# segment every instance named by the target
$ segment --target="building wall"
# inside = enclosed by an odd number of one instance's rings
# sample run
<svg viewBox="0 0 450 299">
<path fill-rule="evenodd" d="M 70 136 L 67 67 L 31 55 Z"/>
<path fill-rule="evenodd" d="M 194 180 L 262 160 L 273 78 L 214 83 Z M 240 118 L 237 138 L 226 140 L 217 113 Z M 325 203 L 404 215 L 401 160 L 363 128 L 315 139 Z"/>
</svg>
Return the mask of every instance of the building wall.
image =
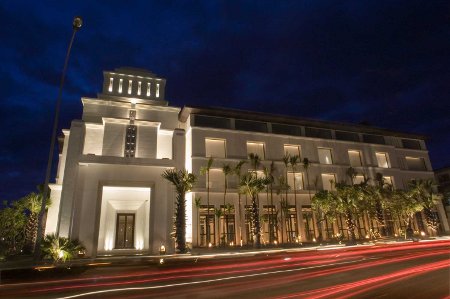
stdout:
<svg viewBox="0 0 450 299">
<path fill-rule="evenodd" d="M 165 80 L 145 71 L 120 69 L 121 72 L 106 72 L 103 93 L 97 98 L 82 98 L 83 108 L 82 119 L 73 121 L 70 130 L 64 130 L 64 140 L 59 162 L 56 183 L 51 185 L 53 206 L 49 209 L 46 232 L 81 240 L 87 248 L 87 255 L 135 253 L 157 254 L 161 245 L 165 246 L 169 252 L 174 252 L 174 243 L 170 236 L 173 224 L 175 189 L 160 176 L 167 169 L 186 169 L 199 177 L 193 191 L 187 195 L 187 241 L 198 245 L 198 209 L 194 200 L 199 197 L 201 206 L 208 203 L 216 208 L 229 202 L 235 207 L 236 239 L 232 242 L 246 241 L 245 231 L 238 230 L 245 217 L 244 209 L 251 201 L 243 195 L 239 200 L 237 189 L 238 181 L 235 175 L 228 176 L 227 195 L 224 199 L 224 179 L 222 168 L 225 163 L 233 167 L 241 160 L 248 160 L 247 142 L 262 143 L 264 147 L 260 171 L 273 163 L 276 169 L 273 175 L 277 178 L 287 172 L 282 159 L 286 151 L 285 145 L 300 146 L 300 160 L 295 173 L 302 173 L 303 186 L 296 191 L 288 191 L 289 204 L 297 203 L 297 228 L 300 241 L 307 241 L 305 231 L 311 204 L 310 199 L 314 192 L 329 187 L 328 178 L 322 182 L 322 174 L 334 174 L 337 182 L 348 181 L 346 172 L 350 165 L 349 150 L 360 151 L 362 165 L 354 167 L 358 174 L 371 179 L 378 173 L 391 178 L 395 188 L 405 188 L 412 178 L 432 179 L 433 173 L 424 140 L 406 140 L 402 137 L 386 135 L 375 137 L 366 136 L 361 132 L 355 133 L 357 141 L 345 141 L 336 139 L 337 131 L 329 128 L 326 137 L 309 137 L 318 130 L 299 125 L 295 134 L 275 134 L 276 124 L 259 120 L 261 131 L 237 130 L 237 127 L 250 124 L 233 118 L 229 119 L 227 127 L 216 128 L 196 125 L 197 115 L 191 113 L 182 121 L 180 108 L 168 106 L 164 98 Z M 129 211 L 136 214 L 135 249 L 117 250 L 110 246 L 114 243 L 116 214 Z M 205 177 L 200 170 L 208 162 L 205 139 L 223 140 L 226 148 L 224 157 L 215 157 L 211 172 L 210 189 L 208 195 Z M 273 204 L 280 210 L 280 197 L 262 192 L 259 196 L 260 209 Z M 132 153 L 126 152 L 130 126 L 136 126 L 137 132 Z M 325 164 L 320 162 L 319 148 L 330 149 L 333 163 Z M 388 157 L 388 168 L 379 167 L 376 153 L 386 153 Z M 159 81 L 159 97 L 152 92 L 148 97 L 143 86 L 150 82 L 153 89 Z M 301 162 L 303 158 L 309 158 L 310 166 L 307 176 Z M 381 138 L 385 144 L 363 142 L 366 138 Z M 446 217 L 442 205 L 438 206 L 440 217 Z M 242 174 L 251 170 L 248 162 L 242 169 Z M 219 229 L 219 220 L 215 217 L 215 228 Z M 133 80 L 129 94 L 128 87 L 129 80 Z M 219 237 L 216 233 L 214 243 L 219 243 Z M 314 226 L 314 235 L 321 229 Z M 122 78 L 122 89 L 117 85 Z M 136 193 L 138 189 L 145 193 Z"/>
</svg>

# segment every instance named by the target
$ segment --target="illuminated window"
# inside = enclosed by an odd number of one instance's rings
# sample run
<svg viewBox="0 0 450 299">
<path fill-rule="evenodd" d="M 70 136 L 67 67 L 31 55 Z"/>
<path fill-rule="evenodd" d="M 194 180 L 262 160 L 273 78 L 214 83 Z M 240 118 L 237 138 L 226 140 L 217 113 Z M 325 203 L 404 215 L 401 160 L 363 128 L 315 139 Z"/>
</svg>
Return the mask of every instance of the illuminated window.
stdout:
<svg viewBox="0 0 450 299">
<path fill-rule="evenodd" d="M 129 80 L 128 87 L 128 94 L 131 94 L 132 92 L 132 80 Z"/>
<path fill-rule="evenodd" d="M 350 163 L 351 166 L 354 167 L 362 166 L 361 153 L 360 151 L 354 150 L 349 150 L 348 152 Z"/>
<path fill-rule="evenodd" d="M 425 160 L 423 158 L 415 157 L 405 157 L 408 170 L 421 171 L 426 171 L 427 169 L 425 164 Z"/>
<path fill-rule="evenodd" d="M 121 93 L 122 93 L 122 89 L 123 79 L 120 79 L 119 82 L 118 92 Z"/>
<path fill-rule="evenodd" d="M 159 88 L 160 86 L 158 82 L 156 85 L 156 97 L 159 97 Z"/>
<path fill-rule="evenodd" d="M 296 155 L 300 157 L 300 146 L 298 145 L 284 145 L 284 150 L 285 154 L 287 154 L 291 156 L 291 157 Z"/>
<path fill-rule="evenodd" d="M 288 185 L 290 186 L 291 190 L 299 190 L 303 190 L 304 188 L 303 173 L 299 172 L 296 172 L 295 175 L 295 187 L 294 184 L 294 173 L 292 172 L 288 172 Z"/>
<path fill-rule="evenodd" d="M 141 83 L 143 82 L 140 81 L 139 80 L 138 85 L 137 95 L 141 95 Z"/>
<path fill-rule="evenodd" d="M 383 180 L 385 184 L 388 184 L 393 186 L 393 177 L 391 176 L 383 176 Z"/>
<path fill-rule="evenodd" d="M 318 148 L 319 160 L 320 163 L 323 164 L 332 164 L 333 162 L 332 158 L 331 149 L 325 148 Z"/>
<path fill-rule="evenodd" d="M 357 175 L 353 178 L 353 182 L 355 185 L 363 183 L 365 179 L 363 175 Z"/>
<path fill-rule="evenodd" d="M 151 83 L 147 83 L 147 88 L 146 95 L 148 98 L 151 94 L 150 89 L 151 91 Z"/>
<path fill-rule="evenodd" d="M 334 174 L 322 174 L 321 176 L 322 178 L 323 190 L 326 190 L 330 191 L 334 189 L 335 181 L 336 183 L 336 175 Z"/>
<path fill-rule="evenodd" d="M 225 140 L 219 139 L 205 139 L 205 151 L 206 157 L 223 158 L 227 157 L 226 156 L 226 145 Z"/>
<path fill-rule="evenodd" d="M 113 91 L 113 84 L 114 78 L 110 78 L 109 83 L 108 91 L 111 92 Z"/>
<path fill-rule="evenodd" d="M 264 160 L 265 158 L 265 154 L 264 143 L 258 142 L 247 142 L 247 155 L 251 154 L 252 153 L 258 155 L 261 160 Z"/>
<path fill-rule="evenodd" d="M 378 167 L 383 168 L 389 168 L 389 163 L 388 154 L 386 153 L 377 152 L 376 155 L 378 166 Z"/>
<path fill-rule="evenodd" d="M 133 125 L 128 125 L 126 131 L 125 150 L 125 157 L 135 157 L 136 142 L 137 130 L 137 126 Z"/>
</svg>

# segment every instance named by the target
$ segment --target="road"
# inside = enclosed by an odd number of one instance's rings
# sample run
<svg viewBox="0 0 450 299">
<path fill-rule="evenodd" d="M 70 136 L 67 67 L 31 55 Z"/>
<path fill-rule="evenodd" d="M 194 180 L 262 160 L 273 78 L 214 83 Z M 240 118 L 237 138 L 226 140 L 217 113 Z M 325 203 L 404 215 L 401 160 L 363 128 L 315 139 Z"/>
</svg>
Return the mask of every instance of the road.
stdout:
<svg viewBox="0 0 450 299">
<path fill-rule="evenodd" d="M 158 266 L 147 264 L 115 267 L 98 265 L 70 277 L 23 280 L 19 278 L 0 285 L 0 298 L 240 298 L 268 298 L 272 299 L 291 298 L 450 298 L 450 241 L 442 241 L 349 247 L 333 249 L 256 254 L 252 256 L 225 258 L 205 258 L 196 260 L 174 261 Z"/>
</svg>

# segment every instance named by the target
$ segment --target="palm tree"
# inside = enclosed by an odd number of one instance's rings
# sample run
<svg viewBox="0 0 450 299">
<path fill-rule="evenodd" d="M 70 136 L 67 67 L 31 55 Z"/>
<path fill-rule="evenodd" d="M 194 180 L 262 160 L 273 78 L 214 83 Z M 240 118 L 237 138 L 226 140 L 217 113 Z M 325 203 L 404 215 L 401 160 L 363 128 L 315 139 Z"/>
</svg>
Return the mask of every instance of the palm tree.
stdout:
<svg viewBox="0 0 450 299">
<path fill-rule="evenodd" d="M 220 230 L 220 219 L 224 214 L 222 210 L 217 208 L 213 211 L 215 211 L 215 216 L 217 217 L 217 221 L 218 225 L 217 224 L 218 229 L 219 243 L 219 247 L 224 241 L 225 236 L 223 238 L 220 235 L 221 231 Z M 222 240 L 222 242 L 221 243 L 221 238 Z"/>
<path fill-rule="evenodd" d="M 199 195 L 197 198 L 196 196 L 194 200 L 197 212 L 197 246 L 199 246 L 200 233 L 199 220 L 199 212 L 201 204 L 201 198 Z"/>
<path fill-rule="evenodd" d="M 412 236 L 413 231 L 412 226 L 412 219 L 416 213 L 422 211 L 424 208 L 421 201 L 417 197 L 413 196 L 410 191 L 406 192 L 402 190 L 392 190 L 390 195 L 388 199 L 387 206 L 388 210 L 395 216 L 403 219 L 407 227 L 405 235 L 405 239 Z"/>
<path fill-rule="evenodd" d="M 238 192 L 238 205 L 239 219 L 240 227 L 239 225 L 240 235 L 240 244 L 242 247 L 242 225 L 243 225 L 242 221 L 241 202 L 241 192 Z M 234 171 L 234 173 L 237 177 L 239 183 L 241 180 L 241 169 L 243 165 L 244 164 L 248 162 L 244 160 L 242 160 L 235 166 Z"/>
<path fill-rule="evenodd" d="M 351 245 L 356 243 L 354 216 L 362 204 L 364 196 L 360 185 L 347 185 L 343 183 L 335 183 L 335 191 L 330 192 L 325 190 L 316 193 L 312 199 L 312 204 L 315 210 L 319 208 L 329 217 L 336 218 L 343 214 L 345 217 Z"/>
<path fill-rule="evenodd" d="M 226 229 L 226 237 L 227 243 L 225 244 L 230 244 L 230 238 L 230 234 L 228 230 L 229 220 L 229 216 L 233 210 L 233 205 L 232 205 L 229 203 L 227 203 L 225 207 L 225 211 Z M 235 238 L 232 239 L 234 240 L 231 240 L 234 244 L 235 241 Z"/>
<path fill-rule="evenodd" d="M 20 200 L 20 207 L 25 211 L 28 216 L 25 228 L 25 238 L 24 251 L 28 253 L 34 252 L 35 245 L 37 237 L 38 227 L 38 216 L 41 208 L 43 197 L 43 184 L 36 187 L 39 191 L 39 193 L 32 192 Z M 46 202 L 46 207 L 48 208 L 50 204 L 50 199 L 51 198 L 47 197 Z"/>
<path fill-rule="evenodd" d="M 257 179 L 257 171 L 261 163 L 261 159 L 257 154 L 251 153 L 249 155 L 250 162 L 256 177 Z"/>
<path fill-rule="evenodd" d="M 309 171 L 310 163 L 309 158 L 305 157 L 302 162 L 305 171 L 307 183 L 308 194 L 310 203 L 312 199 L 311 192 L 309 177 Z M 319 207 L 317 210 L 317 218 L 316 225 L 318 229 L 318 235 L 317 240 L 319 243 L 323 240 L 321 223 L 322 223 L 324 217 Z"/>
<path fill-rule="evenodd" d="M 284 191 L 289 189 L 289 186 L 286 179 L 282 174 L 278 179 L 278 185 L 276 188 L 276 192 L 278 196 L 279 194 L 280 200 L 280 214 L 281 234 L 281 243 L 284 243 L 284 226 L 286 223 L 286 218 L 287 214 L 285 210 L 285 206 L 287 206 L 286 201 L 286 199 L 283 199 L 283 195 Z M 285 228 L 288 229 L 288 227 Z"/>
<path fill-rule="evenodd" d="M 207 183 L 207 212 L 206 225 L 205 223 L 206 229 L 206 243 L 208 244 L 211 242 L 210 237 L 210 171 L 214 160 L 213 157 L 210 157 L 207 162 L 207 166 L 201 167 L 200 171 L 201 175 L 206 175 Z"/>
<path fill-rule="evenodd" d="M 409 192 L 410 196 L 421 202 L 423 207 L 427 225 L 431 230 L 437 231 L 439 225 L 439 221 L 436 215 L 433 211 L 434 205 L 442 198 L 442 194 L 434 193 L 433 189 L 435 186 L 434 181 L 429 179 L 427 180 L 414 180 L 410 182 L 409 187 Z"/>
<path fill-rule="evenodd" d="M 278 239 L 277 233 L 277 229 L 276 229 L 278 225 L 276 219 L 277 219 L 274 215 L 275 211 L 273 203 L 273 185 L 275 181 L 275 179 L 274 174 L 276 170 L 274 161 L 272 161 L 270 167 L 269 176 L 270 196 L 271 217 L 271 221 L 270 228 L 271 226 L 270 241 L 272 242 Z M 275 223 L 272 222 L 276 221 L 275 222 Z"/>
<path fill-rule="evenodd" d="M 224 193 L 223 206 L 224 214 L 225 214 L 226 200 L 227 191 L 228 183 L 228 174 L 229 176 L 232 172 L 232 170 L 230 166 L 226 164 L 224 164 L 222 168 L 222 171 L 224 175 Z M 224 236 L 228 236 L 228 218 L 225 216 L 226 220 L 226 226 L 223 233 L 226 235 Z"/>
<path fill-rule="evenodd" d="M 371 193 L 371 198 L 369 198 L 369 202 L 371 199 L 375 201 L 374 204 L 374 217 L 377 222 L 381 227 L 381 235 L 384 236 L 387 234 L 386 225 L 383 212 L 383 203 L 385 203 L 390 190 L 391 190 L 392 186 L 386 186 L 382 173 L 376 173 L 375 178 L 375 187 Z"/>
<path fill-rule="evenodd" d="M 295 178 L 296 173 L 296 169 L 297 165 L 299 162 L 299 156 L 297 155 L 292 155 L 294 156 L 290 156 L 289 162 L 291 166 L 293 176 L 294 198 L 295 212 L 297 227 L 295 228 L 296 232 L 297 232 L 296 237 L 298 237 L 298 231 L 299 233 L 298 224 L 299 226 L 298 216 L 297 197 L 296 176 Z"/>
<path fill-rule="evenodd" d="M 252 201 L 252 211 L 251 209 L 252 215 L 252 221 L 254 241 L 254 247 L 260 248 L 261 244 L 261 228 L 260 224 L 259 211 L 257 203 L 257 196 L 260 191 L 264 190 L 264 183 L 262 179 L 257 178 L 254 173 L 246 173 L 242 178 L 239 185 L 241 192 L 251 197 Z"/>
<path fill-rule="evenodd" d="M 290 160 L 290 156 L 288 152 L 283 156 L 282 160 L 285 166 L 285 180 L 286 188 L 284 188 L 285 192 L 285 207 L 286 205 L 285 212 L 285 220 L 287 221 L 286 230 L 288 230 L 292 231 L 291 222 L 289 215 L 289 205 L 288 192 L 290 187 L 288 183 L 288 168 Z M 293 242 L 292 237 L 289 232 L 288 234 L 287 232 L 287 242 L 291 243 Z"/>
<path fill-rule="evenodd" d="M 175 236 L 177 245 L 177 248 L 180 253 L 184 253 L 187 251 L 185 235 L 186 233 L 186 202 L 185 197 L 186 193 L 190 191 L 197 179 L 195 175 L 184 170 L 177 171 L 173 169 L 165 170 L 162 177 L 174 185 L 177 193 L 176 199 L 175 220 Z"/>
</svg>

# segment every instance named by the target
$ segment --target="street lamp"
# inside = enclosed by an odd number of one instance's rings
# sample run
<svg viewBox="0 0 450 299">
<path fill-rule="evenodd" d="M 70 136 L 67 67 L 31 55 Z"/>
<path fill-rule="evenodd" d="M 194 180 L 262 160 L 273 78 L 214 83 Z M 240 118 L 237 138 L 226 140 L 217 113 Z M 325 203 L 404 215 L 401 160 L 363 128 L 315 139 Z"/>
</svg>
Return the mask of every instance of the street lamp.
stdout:
<svg viewBox="0 0 450 299">
<path fill-rule="evenodd" d="M 34 251 L 34 256 L 36 260 L 40 258 L 41 250 L 40 246 L 42 239 L 43 229 L 43 217 L 45 212 L 46 204 L 46 199 L 49 193 L 49 184 L 52 166 L 53 157 L 56 138 L 61 103 L 61 99 L 64 82 L 69 59 L 72 46 L 75 36 L 76 32 L 80 29 L 83 23 L 81 17 L 75 16 L 72 25 L 73 30 L 70 42 L 67 51 L 64 65 L 61 77 L 58 95 L 56 105 L 53 125 L 52 134 L 47 166 L 43 192 L 41 208 L 39 213 L 38 222 L 38 228 L 36 241 Z"/>
</svg>

